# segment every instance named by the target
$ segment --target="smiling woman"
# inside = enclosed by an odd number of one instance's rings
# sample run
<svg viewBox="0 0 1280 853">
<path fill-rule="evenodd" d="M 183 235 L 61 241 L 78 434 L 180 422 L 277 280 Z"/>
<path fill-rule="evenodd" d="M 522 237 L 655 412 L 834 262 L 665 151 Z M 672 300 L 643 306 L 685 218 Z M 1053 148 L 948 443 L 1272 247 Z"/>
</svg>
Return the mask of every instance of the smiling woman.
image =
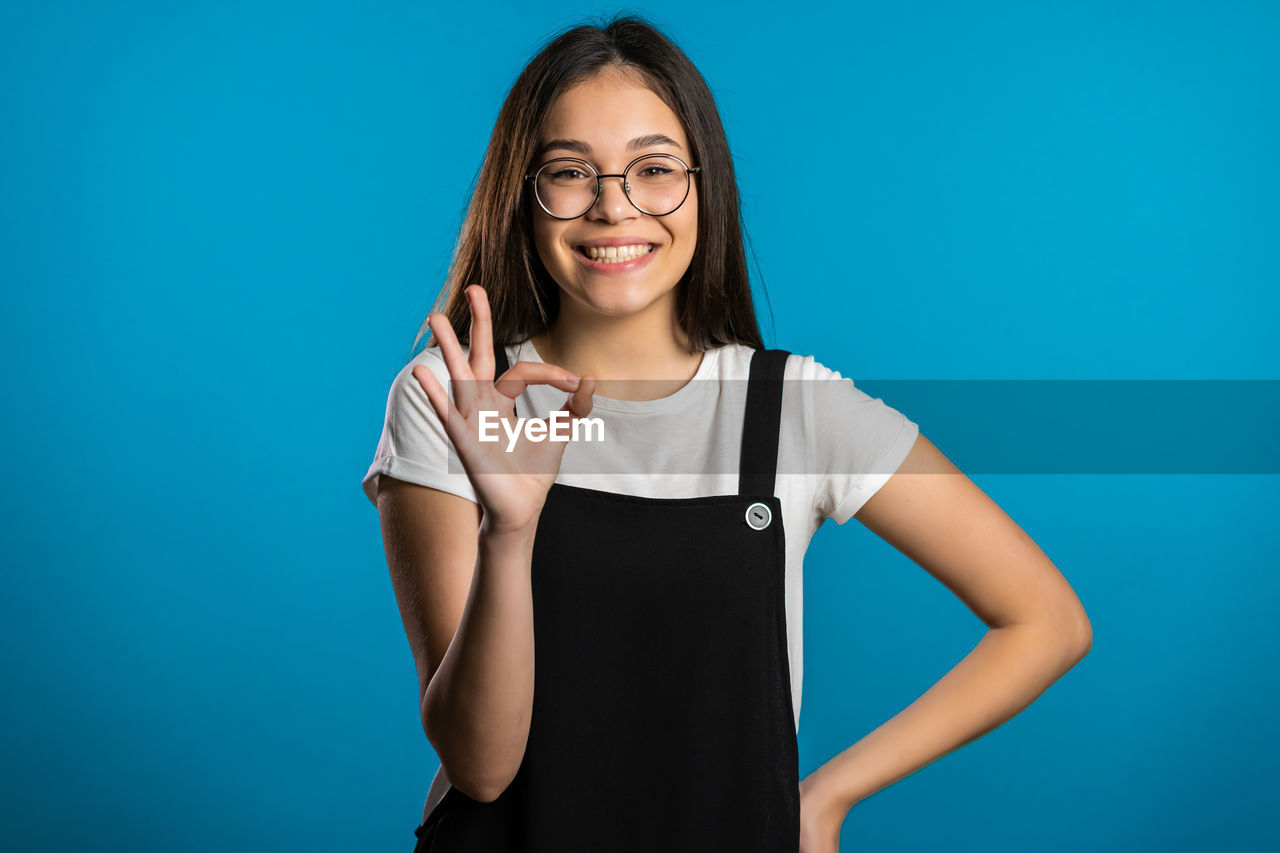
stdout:
<svg viewBox="0 0 1280 853">
<path fill-rule="evenodd" d="M 545 46 L 516 80 L 498 116 L 444 289 L 444 309 L 427 317 L 434 341 L 395 377 L 378 450 L 362 484 L 379 511 L 397 602 L 417 667 L 423 728 L 441 761 L 417 830 L 417 853 L 464 851 L 723 851 L 735 853 L 836 853 L 841 824 L 853 804 L 1009 718 L 1078 659 L 1089 645 L 1088 623 L 1070 587 L 1029 538 L 923 436 L 914 422 L 810 357 L 763 347 L 752 301 L 732 158 L 710 88 L 671 40 L 641 19 L 627 16 L 570 29 Z M 801 781 L 797 743 L 802 677 L 802 574 L 805 549 L 825 518 L 842 524 L 855 517 L 935 575 L 991 626 L 987 639 L 915 705 Z M 591 420 L 610 441 L 546 441 L 551 431 Z"/>
</svg>

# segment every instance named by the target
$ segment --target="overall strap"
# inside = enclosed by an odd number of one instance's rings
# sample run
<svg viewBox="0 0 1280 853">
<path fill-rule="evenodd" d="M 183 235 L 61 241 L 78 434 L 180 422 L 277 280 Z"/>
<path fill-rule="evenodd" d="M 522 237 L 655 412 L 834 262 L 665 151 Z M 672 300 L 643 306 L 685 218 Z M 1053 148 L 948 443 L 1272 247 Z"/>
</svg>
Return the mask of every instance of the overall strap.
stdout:
<svg viewBox="0 0 1280 853">
<path fill-rule="evenodd" d="M 744 414 L 740 461 L 739 495 L 774 495 L 784 370 L 789 352 L 778 349 L 757 349 L 752 356 Z"/>
</svg>

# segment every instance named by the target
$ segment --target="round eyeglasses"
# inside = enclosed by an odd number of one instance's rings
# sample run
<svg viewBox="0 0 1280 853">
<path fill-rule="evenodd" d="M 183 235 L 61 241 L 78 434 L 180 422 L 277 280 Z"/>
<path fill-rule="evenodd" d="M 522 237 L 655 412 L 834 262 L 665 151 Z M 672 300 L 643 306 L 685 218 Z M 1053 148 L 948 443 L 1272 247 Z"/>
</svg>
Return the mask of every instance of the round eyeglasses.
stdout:
<svg viewBox="0 0 1280 853">
<path fill-rule="evenodd" d="M 633 160 L 621 174 L 599 174 L 591 164 L 578 158 L 555 158 L 544 163 L 536 172 L 526 175 L 525 180 L 534 182 L 535 197 L 545 212 L 556 219 L 568 220 L 583 216 L 594 206 L 603 190 L 603 178 L 622 177 L 624 192 L 631 204 L 643 213 L 655 216 L 666 216 L 682 206 L 690 191 L 691 174 L 700 172 L 701 167 L 689 167 L 676 156 L 665 154 L 651 154 Z"/>
</svg>

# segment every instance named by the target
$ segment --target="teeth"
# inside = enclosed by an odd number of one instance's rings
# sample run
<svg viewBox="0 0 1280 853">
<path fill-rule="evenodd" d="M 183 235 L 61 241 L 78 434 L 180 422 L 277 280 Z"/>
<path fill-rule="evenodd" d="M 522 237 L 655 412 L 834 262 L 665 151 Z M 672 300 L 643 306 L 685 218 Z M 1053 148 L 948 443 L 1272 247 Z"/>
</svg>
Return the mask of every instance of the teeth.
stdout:
<svg viewBox="0 0 1280 853">
<path fill-rule="evenodd" d="M 650 252 L 652 248 L 650 244 L 635 245 L 612 247 L 585 247 L 586 254 L 593 259 L 603 263 L 619 263 L 634 259 Z"/>
</svg>

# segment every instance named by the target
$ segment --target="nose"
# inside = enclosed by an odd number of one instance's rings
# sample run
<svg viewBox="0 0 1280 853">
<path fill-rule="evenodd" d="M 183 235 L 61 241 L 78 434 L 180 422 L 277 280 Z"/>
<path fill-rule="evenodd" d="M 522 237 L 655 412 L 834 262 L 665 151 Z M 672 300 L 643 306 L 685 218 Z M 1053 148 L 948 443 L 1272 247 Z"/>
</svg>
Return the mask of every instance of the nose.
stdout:
<svg viewBox="0 0 1280 853">
<path fill-rule="evenodd" d="M 595 203 L 592 207 L 592 213 L 614 221 L 639 213 L 627 196 L 623 186 L 626 177 L 609 175 L 599 178 L 599 190 Z"/>
</svg>

